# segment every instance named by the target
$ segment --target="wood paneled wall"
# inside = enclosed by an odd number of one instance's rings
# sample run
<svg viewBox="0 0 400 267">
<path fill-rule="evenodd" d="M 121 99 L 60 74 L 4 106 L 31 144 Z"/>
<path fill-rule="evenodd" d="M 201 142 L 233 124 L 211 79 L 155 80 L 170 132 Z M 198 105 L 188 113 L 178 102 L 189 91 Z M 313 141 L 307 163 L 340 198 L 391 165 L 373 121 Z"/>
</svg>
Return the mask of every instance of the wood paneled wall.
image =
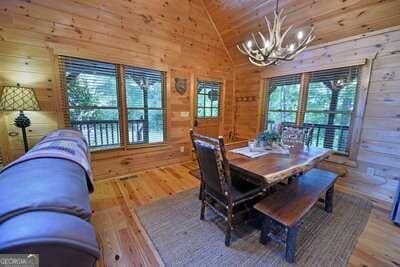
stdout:
<svg viewBox="0 0 400 267">
<path fill-rule="evenodd" d="M 66 55 L 163 70 L 167 71 L 168 82 L 167 91 L 167 144 L 163 146 L 139 149 L 119 150 L 93 153 L 93 168 L 96 179 L 122 175 L 142 169 L 191 159 L 188 131 L 192 124 L 192 102 L 196 73 L 219 78 L 225 81 L 227 93 L 223 113 L 223 119 L 227 124 L 220 129 L 221 134 L 231 131 L 233 126 L 232 100 L 233 78 L 231 62 L 201 0 L 174 0 L 162 1 L 154 0 L 138 1 L 110 0 L 38 0 L 24 1 L 14 0 L 12 1 L 0 1 L 0 84 L 14 84 L 18 82 L 25 86 L 35 87 L 41 104 L 48 118 L 43 117 L 40 112 L 32 116 L 32 126 L 29 135 L 34 143 L 34 133 L 39 136 L 63 123 L 55 118 L 60 114 L 57 103 L 60 92 L 54 60 L 56 55 Z M 175 92 L 174 77 L 187 78 L 190 85 L 185 95 L 181 96 Z M 8 142 L 8 150 L 11 160 L 21 152 L 16 148 L 20 135 L 16 140 Z M 14 114 L 5 120 L 9 125 Z M 181 112 L 190 112 L 189 117 L 183 116 Z M 35 125 L 38 121 L 43 125 Z"/>
<path fill-rule="evenodd" d="M 340 63 L 348 64 L 361 58 L 372 58 L 377 53 L 372 72 L 372 78 L 362 130 L 362 141 L 358 155 L 359 167 L 362 171 L 373 165 L 378 175 L 394 177 L 398 176 L 399 142 L 399 59 L 400 35 L 399 30 L 367 35 L 313 48 L 303 53 L 293 62 L 264 70 L 251 67 L 244 56 L 238 54 L 233 44 L 247 38 L 249 32 L 265 28 L 262 17 L 271 13 L 275 1 L 242 1 L 190 0 L 148 1 L 102 0 L 14 0 L 0 2 L 0 85 L 17 84 L 35 88 L 43 111 L 31 115 L 33 123 L 29 134 L 32 143 L 47 131 L 62 125 L 58 102 L 60 92 L 54 60 L 56 55 L 66 55 L 165 70 L 168 74 L 167 106 L 168 142 L 164 146 L 141 149 L 117 150 L 93 154 L 93 164 L 95 175 L 99 179 L 128 173 L 142 169 L 190 159 L 190 144 L 186 131 L 193 125 L 193 97 L 197 75 L 221 78 L 225 83 L 219 133 L 228 137 L 231 131 L 238 138 L 252 138 L 260 128 L 263 76 L 277 76 L 291 72 L 302 72 L 318 66 L 336 66 Z M 305 25 L 313 24 L 316 28 L 317 43 L 322 43 L 399 24 L 399 1 L 393 0 L 384 1 L 372 0 L 330 1 L 287 0 L 279 2 L 289 16 L 288 24 Z M 15 130 L 10 127 L 15 114 L 2 114 L 0 125 L 6 125 L 10 129 L 0 131 L 2 151 L 6 150 L 12 159 L 21 153 L 20 137 L 7 137 L 7 132 Z M 174 77 L 187 78 L 191 89 L 182 97 L 174 91 Z M 187 111 L 191 112 L 188 118 L 181 115 Z M 180 152 L 183 145 L 185 152 Z"/>
<path fill-rule="evenodd" d="M 395 27 L 385 30 L 342 40 L 308 49 L 297 57 L 295 61 L 264 69 L 256 68 L 250 65 L 237 67 L 236 80 L 236 89 L 237 111 L 236 130 L 239 137 L 252 138 L 257 134 L 258 127 L 254 122 L 259 120 L 262 115 L 257 107 L 263 103 L 259 93 L 264 89 L 263 82 L 264 77 L 271 77 L 343 65 L 359 62 L 366 58 L 373 59 L 371 76 L 361 135 L 360 146 L 357 157 L 358 171 L 366 173 L 368 167 L 374 168 L 374 175 L 396 179 L 400 179 L 400 77 L 400 27 Z"/>
<path fill-rule="evenodd" d="M 11 85 L 15 86 L 18 82 L 22 86 L 34 88 L 35 94 L 38 100 L 41 110 L 40 112 L 26 112 L 27 116 L 31 119 L 31 126 L 28 130 L 28 140 L 30 147 L 34 144 L 47 132 L 57 128 L 56 111 L 56 100 L 53 83 L 54 72 L 52 68 L 52 63 L 51 54 L 48 48 L 33 46 L 28 43 L 27 44 L 10 42 L 6 41 L 0 29 L 0 86 Z M 18 116 L 18 112 L 0 112 L 0 126 L 1 152 L 5 163 L 14 160 L 24 151 L 21 130 L 13 125 L 14 118 Z M 0 25 L 2 20 L 3 16 L 0 20 Z"/>
</svg>

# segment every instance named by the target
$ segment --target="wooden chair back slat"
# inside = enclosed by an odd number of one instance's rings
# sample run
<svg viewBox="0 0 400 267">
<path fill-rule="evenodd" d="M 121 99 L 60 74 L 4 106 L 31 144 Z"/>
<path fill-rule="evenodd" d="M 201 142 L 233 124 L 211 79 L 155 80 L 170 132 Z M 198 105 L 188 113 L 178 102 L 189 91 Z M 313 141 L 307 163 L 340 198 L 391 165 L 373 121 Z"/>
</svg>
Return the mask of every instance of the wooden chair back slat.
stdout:
<svg viewBox="0 0 400 267">
<path fill-rule="evenodd" d="M 202 135 L 193 132 L 193 130 L 190 130 L 190 134 L 193 146 L 196 153 L 202 179 L 206 186 L 210 187 L 214 192 L 220 194 L 225 197 L 230 198 L 230 193 L 231 181 L 228 161 L 226 157 L 226 151 L 223 136 L 217 139 Z"/>
<path fill-rule="evenodd" d="M 283 125 L 281 130 L 282 142 L 283 144 L 292 145 L 297 145 L 302 146 L 306 145 L 308 148 L 310 145 L 313 133 L 313 127 L 298 126 L 294 126 L 290 125 L 290 126 Z"/>
</svg>

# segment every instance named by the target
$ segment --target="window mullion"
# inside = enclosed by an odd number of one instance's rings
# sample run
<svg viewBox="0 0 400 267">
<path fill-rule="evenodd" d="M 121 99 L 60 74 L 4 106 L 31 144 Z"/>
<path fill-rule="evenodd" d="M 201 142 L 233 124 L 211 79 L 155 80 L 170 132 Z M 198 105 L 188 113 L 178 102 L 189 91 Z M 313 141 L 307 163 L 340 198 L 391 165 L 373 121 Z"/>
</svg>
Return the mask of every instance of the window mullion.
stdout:
<svg viewBox="0 0 400 267">
<path fill-rule="evenodd" d="M 301 77 L 300 92 L 299 102 L 298 106 L 298 110 L 296 114 L 296 124 L 297 126 L 301 126 L 304 122 L 304 118 L 307 106 L 308 91 L 309 79 L 310 76 L 309 73 L 303 73 Z"/>
<path fill-rule="evenodd" d="M 261 131 L 268 127 L 268 123 L 267 122 L 268 118 L 269 104 L 269 85 L 270 79 L 265 79 L 264 82 L 263 87 L 263 91 L 261 103 L 262 107 L 261 108 L 261 119 L 262 119 L 259 131 Z"/>
<path fill-rule="evenodd" d="M 120 135 L 120 144 L 125 150 L 127 147 L 128 130 L 127 127 L 127 118 L 126 97 L 126 91 L 124 75 L 124 69 L 123 65 L 117 65 L 117 84 L 118 106 L 119 115 Z"/>
<path fill-rule="evenodd" d="M 148 88 L 144 88 L 146 89 L 143 89 L 143 93 L 144 117 L 144 123 L 143 127 L 144 129 L 143 133 L 144 141 L 145 143 L 149 143 L 149 120 L 148 111 L 149 113 L 148 106 Z"/>
</svg>

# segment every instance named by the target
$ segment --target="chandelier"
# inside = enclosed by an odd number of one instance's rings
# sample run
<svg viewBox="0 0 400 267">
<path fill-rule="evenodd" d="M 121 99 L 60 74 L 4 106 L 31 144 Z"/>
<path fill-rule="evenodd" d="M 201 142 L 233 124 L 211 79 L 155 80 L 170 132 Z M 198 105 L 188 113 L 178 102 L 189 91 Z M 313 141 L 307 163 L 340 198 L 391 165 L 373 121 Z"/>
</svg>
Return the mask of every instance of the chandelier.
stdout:
<svg viewBox="0 0 400 267">
<path fill-rule="evenodd" d="M 268 32 L 268 39 L 260 32 L 258 32 L 259 40 L 253 33 L 251 40 L 236 46 L 240 52 L 248 57 L 251 63 L 257 66 L 264 67 L 273 64 L 277 64 L 281 61 L 291 61 L 301 52 L 306 48 L 310 42 L 314 40 L 314 36 L 312 35 L 313 29 L 312 27 L 305 27 L 296 31 L 292 31 L 293 25 L 289 26 L 282 34 L 281 32 L 282 26 L 287 16 L 282 17 L 283 9 L 278 12 L 278 0 L 276 2 L 276 7 L 274 11 L 274 19 L 272 28 L 270 22 L 265 15 Z"/>
</svg>

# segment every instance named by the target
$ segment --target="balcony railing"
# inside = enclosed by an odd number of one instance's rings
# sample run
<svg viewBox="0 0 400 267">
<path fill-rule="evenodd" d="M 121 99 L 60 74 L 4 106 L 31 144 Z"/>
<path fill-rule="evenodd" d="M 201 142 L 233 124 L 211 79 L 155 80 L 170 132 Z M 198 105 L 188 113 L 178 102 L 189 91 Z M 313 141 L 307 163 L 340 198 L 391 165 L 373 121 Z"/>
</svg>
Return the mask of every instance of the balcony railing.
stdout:
<svg viewBox="0 0 400 267">
<path fill-rule="evenodd" d="M 314 146 L 319 147 L 329 148 L 341 153 L 345 154 L 349 154 L 349 126 L 331 125 L 314 124 L 310 124 L 304 123 L 303 125 L 306 127 L 314 127 L 313 135 L 310 143 Z"/>
<path fill-rule="evenodd" d="M 312 138 L 311 136 L 311 145 L 318 147 L 329 148 L 343 154 L 349 154 L 349 126 L 329 125 L 304 123 L 302 127 L 314 127 Z M 273 121 L 268 121 L 268 129 L 272 129 L 276 123 Z M 294 123 L 282 123 L 285 125 L 290 126 L 294 126 Z"/>
<path fill-rule="evenodd" d="M 71 126 L 81 131 L 87 140 L 90 147 L 95 148 L 109 147 L 118 146 L 120 143 L 120 128 L 118 120 L 97 120 L 93 121 L 71 121 Z M 143 143 L 145 138 L 144 131 L 144 120 L 128 120 L 128 134 L 130 143 Z"/>
</svg>

